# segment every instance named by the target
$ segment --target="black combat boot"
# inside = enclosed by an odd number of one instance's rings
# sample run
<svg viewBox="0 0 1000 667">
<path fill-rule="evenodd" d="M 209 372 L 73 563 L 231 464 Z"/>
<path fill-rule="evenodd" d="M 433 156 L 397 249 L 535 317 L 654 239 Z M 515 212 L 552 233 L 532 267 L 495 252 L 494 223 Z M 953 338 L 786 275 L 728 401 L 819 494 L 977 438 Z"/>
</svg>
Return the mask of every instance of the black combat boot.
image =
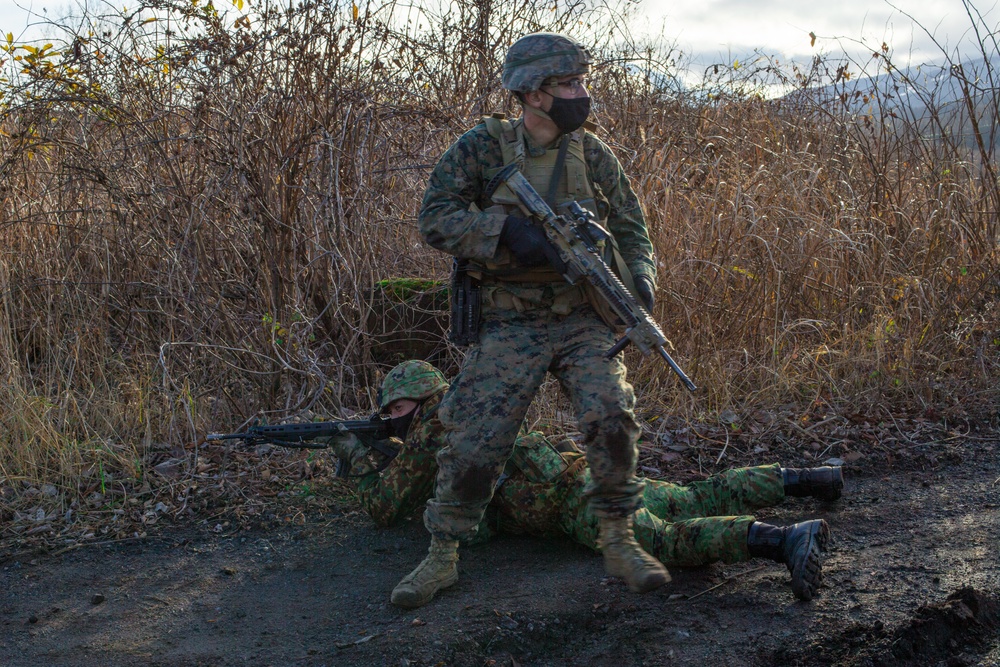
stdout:
<svg viewBox="0 0 1000 667">
<path fill-rule="evenodd" d="M 827 466 L 814 468 L 781 468 L 783 479 L 785 496 L 793 497 L 813 497 L 825 501 L 834 501 L 841 497 L 844 484 L 842 471 L 840 467 Z"/>
<path fill-rule="evenodd" d="M 751 556 L 766 558 L 786 564 L 792 575 L 792 593 L 799 599 L 808 601 L 812 599 L 822 582 L 822 555 L 825 551 L 831 536 L 830 528 L 824 520 L 812 520 L 783 527 L 757 522 L 752 523 L 748 531 L 747 544 Z"/>
</svg>

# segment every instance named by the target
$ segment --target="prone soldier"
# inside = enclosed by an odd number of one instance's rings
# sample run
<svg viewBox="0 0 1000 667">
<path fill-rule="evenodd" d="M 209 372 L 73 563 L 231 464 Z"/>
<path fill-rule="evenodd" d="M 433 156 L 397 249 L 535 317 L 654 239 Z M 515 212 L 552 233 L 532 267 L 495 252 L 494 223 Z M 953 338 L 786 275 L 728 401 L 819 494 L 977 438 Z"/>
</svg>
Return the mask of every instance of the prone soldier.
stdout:
<svg viewBox="0 0 1000 667">
<path fill-rule="evenodd" d="M 822 560 L 831 532 L 825 520 L 809 520 L 789 526 L 776 526 L 756 521 L 750 511 L 779 504 L 789 495 L 835 501 L 842 495 L 843 479 L 840 467 L 793 469 L 774 465 L 729 470 L 686 486 L 646 479 L 643 491 L 644 506 L 634 514 L 634 533 L 641 547 L 667 566 L 696 566 L 719 561 L 730 563 L 761 557 L 785 564 L 791 573 L 792 593 L 801 600 L 811 600 L 822 582 Z M 388 462 L 349 432 L 329 439 L 334 454 L 348 462 L 361 504 L 378 526 L 392 526 L 409 516 L 431 497 L 438 468 L 436 457 L 444 445 L 440 409 L 449 384 L 441 372 L 424 361 L 407 361 L 390 370 L 379 393 L 379 409 L 390 417 L 398 454 Z M 543 436 L 540 432 L 520 433 L 475 538 L 478 542 L 496 531 L 545 537 L 565 536 L 592 549 L 600 549 L 600 518 L 586 502 L 592 479 L 584 455 L 573 446 Z M 457 573 L 441 584 L 441 589 L 457 582 Z"/>
</svg>

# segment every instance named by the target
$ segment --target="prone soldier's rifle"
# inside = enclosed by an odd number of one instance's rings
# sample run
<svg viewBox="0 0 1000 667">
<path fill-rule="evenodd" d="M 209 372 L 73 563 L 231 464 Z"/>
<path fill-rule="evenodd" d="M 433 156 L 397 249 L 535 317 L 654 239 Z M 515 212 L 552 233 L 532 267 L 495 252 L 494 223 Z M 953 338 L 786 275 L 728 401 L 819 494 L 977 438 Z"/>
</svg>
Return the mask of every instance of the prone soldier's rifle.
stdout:
<svg viewBox="0 0 1000 667">
<path fill-rule="evenodd" d="M 664 347 L 668 341 L 655 321 L 624 285 L 603 259 L 598 244 L 602 241 L 610 242 L 607 231 L 593 221 L 593 216 L 575 201 L 567 206 L 571 219 L 556 214 L 518 169 L 515 163 L 503 168 L 487 185 L 486 194 L 490 197 L 503 182 L 516 195 L 530 215 L 539 222 L 547 237 L 557 249 L 567 269 L 563 276 L 568 282 L 575 285 L 581 279 L 587 280 L 625 326 L 624 336 L 605 353 L 608 358 L 615 356 L 631 342 L 645 355 L 655 352 L 663 358 L 688 390 L 694 391 L 698 388 L 671 357 Z"/>
<path fill-rule="evenodd" d="M 390 436 L 390 421 L 376 412 L 369 419 L 355 420 L 337 420 L 276 425 L 251 425 L 245 432 L 224 434 L 218 433 L 210 433 L 206 435 L 206 441 L 241 440 L 248 445 L 271 444 L 289 448 L 312 449 L 325 449 L 330 447 L 329 443 L 319 440 L 352 432 L 363 445 L 382 454 L 389 461 L 398 454 L 398 450 L 385 442 Z M 338 459 L 337 476 L 346 477 L 349 472 L 349 462 Z"/>
</svg>

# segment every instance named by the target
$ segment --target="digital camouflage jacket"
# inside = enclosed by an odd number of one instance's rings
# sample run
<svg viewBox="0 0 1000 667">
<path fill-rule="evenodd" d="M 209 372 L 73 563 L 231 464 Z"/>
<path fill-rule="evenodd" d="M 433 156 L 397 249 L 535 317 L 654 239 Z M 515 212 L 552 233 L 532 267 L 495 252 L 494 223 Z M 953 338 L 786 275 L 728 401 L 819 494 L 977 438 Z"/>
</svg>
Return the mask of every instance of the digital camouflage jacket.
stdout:
<svg viewBox="0 0 1000 667">
<path fill-rule="evenodd" d="M 433 247 L 456 257 L 485 261 L 494 259 L 498 251 L 499 237 L 507 214 L 486 211 L 493 203 L 485 197 L 484 189 L 490 178 L 504 166 L 500 142 L 490 134 L 485 123 L 480 123 L 460 137 L 444 154 L 432 172 L 419 215 L 419 230 L 427 242 Z M 607 226 L 617 241 L 621 254 L 633 276 L 646 275 L 655 283 L 656 273 L 655 259 L 642 208 L 617 158 L 606 144 L 589 132 L 584 135 L 583 149 L 588 174 L 596 192 L 608 201 Z M 536 145 L 525 132 L 526 154 L 537 157 L 545 154 L 547 147 Z"/>
</svg>

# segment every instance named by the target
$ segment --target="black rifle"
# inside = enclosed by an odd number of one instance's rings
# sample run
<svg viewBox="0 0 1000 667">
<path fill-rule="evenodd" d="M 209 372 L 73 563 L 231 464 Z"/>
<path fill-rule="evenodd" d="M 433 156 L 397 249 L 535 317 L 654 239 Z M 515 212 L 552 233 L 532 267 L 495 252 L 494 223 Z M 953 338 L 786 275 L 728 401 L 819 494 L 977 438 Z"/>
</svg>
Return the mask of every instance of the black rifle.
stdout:
<svg viewBox="0 0 1000 667">
<path fill-rule="evenodd" d="M 571 218 L 557 215 L 521 173 L 514 163 L 501 170 L 487 185 L 486 194 L 490 197 L 499 185 L 504 184 L 517 196 L 526 211 L 538 222 L 566 265 L 565 279 L 572 285 L 584 280 L 590 284 L 625 326 L 625 334 L 607 353 L 608 358 L 615 356 L 631 342 L 645 355 L 656 353 L 667 363 L 688 390 L 695 391 L 697 387 L 665 350 L 667 339 L 656 323 L 603 260 L 598 244 L 607 237 L 607 232 L 593 221 L 593 216 L 576 202 L 571 202 L 568 207 Z"/>
<path fill-rule="evenodd" d="M 349 420 L 295 423 L 280 425 L 255 425 L 248 428 L 246 432 L 228 434 L 210 433 L 206 435 L 206 441 L 242 440 L 248 445 L 271 444 L 289 448 L 322 449 L 330 448 L 327 442 L 316 442 L 317 439 L 348 433 L 354 434 L 363 445 L 378 452 L 386 457 L 386 465 L 398 454 L 398 450 L 385 442 L 391 434 L 390 421 L 375 413 L 367 420 Z M 337 475 L 344 478 L 349 472 L 349 462 L 338 459 Z"/>
</svg>

